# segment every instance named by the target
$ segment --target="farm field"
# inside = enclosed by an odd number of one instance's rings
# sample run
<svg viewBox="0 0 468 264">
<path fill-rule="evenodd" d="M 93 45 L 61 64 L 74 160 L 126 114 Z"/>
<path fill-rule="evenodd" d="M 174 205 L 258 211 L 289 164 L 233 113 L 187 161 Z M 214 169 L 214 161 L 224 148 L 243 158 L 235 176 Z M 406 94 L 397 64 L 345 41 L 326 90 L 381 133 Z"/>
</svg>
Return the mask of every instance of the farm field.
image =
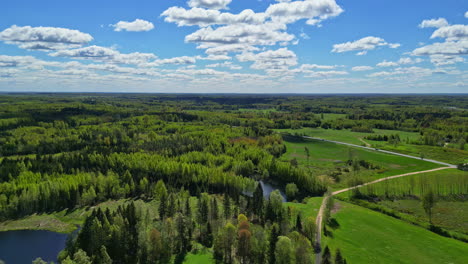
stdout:
<svg viewBox="0 0 468 264">
<path fill-rule="evenodd" d="M 296 159 L 299 165 L 310 168 L 312 173 L 321 174 L 327 174 L 339 167 L 345 166 L 350 157 L 360 160 L 364 160 L 380 167 L 380 170 L 363 170 L 359 171 L 359 178 L 365 182 L 389 176 L 418 171 L 427 170 L 440 167 L 440 165 L 420 160 L 414 159 L 357 148 L 350 147 L 322 141 L 304 139 L 299 141 L 292 141 L 285 137 L 285 144 L 287 148 L 287 152 L 282 157 L 286 160 Z M 347 187 L 344 179 L 338 183 L 334 183 L 333 188 L 336 189 Z M 308 163 L 305 147 L 310 148 L 310 157 Z M 354 173 L 349 173 L 348 177 L 354 177 Z"/>
<path fill-rule="evenodd" d="M 365 143 L 359 139 L 364 139 L 364 137 L 371 135 L 384 135 L 399 134 L 401 139 L 404 140 L 408 139 L 411 140 L 416 140 L 419 138 L 419 134 L 415 132 L 409 132 L 392 130 L 374 129 L 374 133 L 354 132 L 349 129 L 344 129 L 340 130 L 319 128 L 303 128 L 299 129 L 276 129 L 275 131 L 279 132 L 295 134 L 296 133 L 302 135 L 337 141 L 359 145 L 363 145 Z M 370 140 L 363 140 L 366 142 L 375 142 Z"/>
<path fill-rule="evenodd" d="M 466 221 L 468 209 L 466 201 L 466 197 L 468 190 L 468 173 L 454 169 L 447 169 L 438 171 L 414 175 L 390 180 L 370 185 L 365 186 L 356 190 L 349 191 L 338 195 L 340 199 L 348 200 L 352 198 L 351 202 L 357 202 L 360 206 L 365 206 L 379 210 L 385 210 L 394 214 L 406 221 L 420 225 L 428 228 L 430 224 L 428 217 L 422 206 L 422 196 L 431 190 L 436 196 L 436 201 L 432 215 L 432 221 L 434 225 L 448 230 L 464 234 L 468 234 L 468 226 Z M 366 200 L 361 202 L 355 199 L 359 199 Z"/>
<path fill-rule="evenodd" d="M 408 196 L 416 197 L 420 197 L 431 189 L 435 195 L 449 199 L 465 199 L 464 196 L 468 191 L 468 172 L 461 171 L 456 169 L 446 169 L 443 170 L 418 174 L 377 183 L 376 184 L 368 185 L 358 189 L 361 194 L 369 196 L 396 198 Z M 351 195 L 354 191 L 349 191 L 339 195 L 343 197 Z"/>
<path fill-rule="evenodd" d="M 326 244 L 330 247 L 332 254 L 338 247 L 346 259 L 348 263 L 425 263 L 430 264 L 449 263 L 460 264 L 468 262 L 468 244 L 454 239 L 443 237 L 424 229 L 376 212 L 371 210 L 344 202 L 337 202 L 339 210 L 332 216 L 337 220 L 339 227 L 332 230 L 332 237 L 325 237 Z"/>
<path fill-rule="evenodd" d="M 460 201 L 438 201 L 433 208 L 433 212 L 432 221 L 434 225 L 441 227 L 450 231 L 460 232 L 468 235 L 468 222 L 466 221 L 468 218 L 468 203 Z M 401 200 L 385 200 L 377 203 L 377 204 L 385 207 L 414 217 L 416 221 L 429 225 L 428 219 L 426 213 L 425 213 L 420 200 L 407 200 L 403 199 Z"/>
<path fill-rule="evenodd" d="M 409 144 L 408 142 L 420 140 L 420 134 L 416 132 L 410 132 L 394 130 L 373 129 L 374 133 L 354 132 L 349 129 L 336 130 L 332 129 L 316 128 L 301 128 L 299 129 L 277 129 L 274 131 L 281 133 L 287 133 L 303 135 L 353 144 L 357 145 L 370 146 L 377 148 L 415 156 L 419 157 L 422 152 L 425 158 L 433 159 L 455 164 L 463 163 L 468 161 L 468 151 L 453 148 L 433 146 Z M 377 141 L 365 139 L 366 136 L 385 135 L 393 135 L 396 134 L 400 135 L 401 142 L 396 145 L 394 145 L 384 141 Z M 465 149 L 468 149 L 468 144 L 465 144 Z"/>
</svg>

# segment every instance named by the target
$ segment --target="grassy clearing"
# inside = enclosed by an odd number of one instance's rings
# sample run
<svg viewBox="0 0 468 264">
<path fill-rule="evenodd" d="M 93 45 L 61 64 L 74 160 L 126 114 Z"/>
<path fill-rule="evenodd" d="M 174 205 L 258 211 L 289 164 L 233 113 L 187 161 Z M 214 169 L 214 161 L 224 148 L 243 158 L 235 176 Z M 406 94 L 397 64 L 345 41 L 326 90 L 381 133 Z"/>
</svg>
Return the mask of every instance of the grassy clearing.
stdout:
<svg viewBox="0 0 468 264">
<path fill-rule="evenodd" d="M 321 120 L 334 120 L 342 118 L 345 118 L 346 116 L 346 114 L 327 113 L 323 113 L 323 114 L 316 114 L 316 115 L 321 117 L 323 115 L 323 119 Z"/>
<path fill-rule="evenodd" d="M 424 157 L 431 159 L 438 160 L 454 164 L 468 162 L 468 151 L 465 151 L 453 148 L 421 145 L 408 144 L 407 142 L 416 141 L 421 137 L 418 132 L 410 132 L 391 130 L 374 129 L 374 133 L 369 133 L 353 132 L 348 129 L 338 130 L 318 128 L 302 128 L 300 129 L 276 129 L 277 132 L 295 133 L 324 139 L 344 142 L 359 145 L 364 145 L 367 143 L 376 148 L 412 155 L 419 157 L 423 153 Z M 363 138 L 369 135 L 390 135 L 393 134 L 399 134 L 401 142 L 396 146 L 387 142 L 367 140 Z"/>
<path fill-rule="evenodd" d="M 70 233 L 77 229 L 77 227 L 83 223 L 87 215 L 91 212 L 93 208 L 100 208 L 104 210 L 107 208 L 114 210 L 120 205 L 127 203 L 130 200 L 120 200 L 116 201 L 107 201 L 93 207 L 82 208 L 74 210 L 66 210 L 45 214 L 37 214 L 14 220 L 8 220 L 0 223 L 0 232 L 4 231 L 21 230 L 46 230 L 61 233 Z M 144 204 L 146 208 L 150 209 L 150 212 L 154 212 L 157 207 L 154 206 L 154 202 L 146 203 L 140 200 L 135 202 Z"/>
<path fill-rule="evenodd" d="M 346 167 L 346 163 L 350 158 L 350 156 L 360 160 L 365 160 L 380 167 L 380 170 L 367 170 L 363 169 L 355 173 L 365 182 L 389 176 L 418 171 L 433 169 L 441 166 L 422 160 L 413 159 L 369 150 L 364 149 L 354 148 L 342 145 L 321 141 L 305 139 L 299 142 L 285 141 L 287 148 L 287 152 L 281 157 L 285 160 L 297 159 L 299 165 L 309 167 L 312 173 L 319 175 L 325 175 L 333 171 L 337 167 Z M 334 183 L 333 186 L 334 189 L 347 187 L 345 179 L 342 179 L 340 183 Z M 305 148 L 308 147 L 310 151 L 310 158 L 308 163 Z M 353 172 L 345 177 L 350 177 L 355 176 Z"/>
<path fill-rule="evenodd" d="M 348 129 L 339 130 L 318 128 L 303 128 L 299 129 L 279 129 L 275 130 L 278 132 L 296 133 L 319 138 L 344 142 L 359 145 L 365 144 L 360 140 L 369 135 L 384 135 L 399 134 L 402 141 L 403 140 L 417 140 L 419 137 L 419 133 L 413 132 L 409 132 L 390 130 L 374 129 L 374 133 L 370 133 L 354 132 Z M 364 141 L 372 143 L 377 141 L 371 141 L 366 140 Z"/>
<path fill-rule="evenodd" d="M 214 259 L 213 258 L 212 253 L 207 250 L 195 254 L 191 253 L 190 253 L 185 256 L 183 263 L 190 264 L 198 264 L 215 263 Z"/>
<path fill-rule="evenodd" d="M 286 208 L 287 207 L 291 207 L 292 211 L 292 215 L 295 216 L 299 213 L 301 214 L 303 220 L 304 219 L 311 217 L 316 218 L 317 214 L 318 214 L 321 203 L 323 199 L 323 197 L 310 197 L 312 198 L 307 198 L 305 199 L 306 203 L 299 203 L 289 202 L 285 203 Z"/>
<path fill-rule="evenodd" d="M 36 215 L 28 216 L 24 218 L 16 220 L 10 220 L 0 223 L 0 231 L 27 230 L 46 230 L 61 233 L 71 233 L 78 227 L 71 223 L 64 222 L 59 219 L 53 214 L 43 214 L 41 215 Z"/>
<path fill-rule="evenodd" d="M 438 201 L 434 207 L 432 219 L 433 224 L 448 230 L 468 234 L 468 222 L 466 221 L 468 218 L 468 202 L 450 201 Z M 387 200 L 378 202 L 378 204 L 387 208 L 412 216 L 417 221 L 429 225 L 428 218 L 423 209 L 421 201 L 412 199 L 414 200 L 399 200 L 391 201 Z"/>
<path fill-rule="evenodd" d="M 274 112 L 280 112 L 277 109 L 273 108 L 258 109 L 244 108 L 239 108 L 238 111 L 241 112 L 248 112 L 261 113 L 265 113 L 263 114 L 267 113 Z"/>
<path fill-rule="evenodd" d="M 419 156 L 423 152 L 424 157 L 453 164 L 457 164 L 464 163 L 468 162 L 468 151 L 451 148 L 443 147 L 432 146 L 422 145 L 402 144 L 395 146 L 388 144 L 382 146 L 380 142 L 374 145 L 378 148 L 391 151 L 412 155 Z"/>
<path fill-rule="evenodd" d="M 398 178 L 369 185 L 359 188 L 360 193 L 367 196 L 376 196 L 382 199 L 408 197 L 413 196 L 420 197 L 431 189 L 437 196 L 456 200 L 465 196 L 468 195 L 468 172 L 461 171 L 456 169 L 446 169 L 443 170 L 419 174 L 406 177 Z M 344 196 L 349 196 L 353 192 L 351 191 L 340 195 Z"/>
<path fill-rule="evenodd" d="M 468 234 L 468 204 L 465 199 L 468 194 L 468 173 L 455 169 L 444 170 L 426 173 L 399 178 L 366 186 L 359 189 L 359 196 L 366 197 L 376 197 L 375 202 L 359 202 L 359 204 L 369 208 L 377 206 L 386 209 L 390 212 L 396 212 L 399 218 L 425 227 L 429 226 L 428 218 L 423 209 L 420 197 L 429 190 L 432 190 L 439 198 L 433 210 L 433 223 L 437 226 L 452 231 Z M 354 190 L 337 195 L 342 199 L 349 199 L 354 192 Z"/>
<path fill-rule="evenodd" d="M 432 263 L 436 264 L 445 263 L 468 263 L 468 244 L 449 238 L 443 237 L 424 229 L 362 207 L 343 202 L 339 202 L 341 208 L 334 215 L 339 225 L 338 229 L 332 230 L 333 238 L 329 237 L 325 237 L 326 243 L 334 253 L 336 248 L 340 248 L 343 256 L 347 259 L 348 263 L 423 263 L 428 264 Z"/>
</svg>

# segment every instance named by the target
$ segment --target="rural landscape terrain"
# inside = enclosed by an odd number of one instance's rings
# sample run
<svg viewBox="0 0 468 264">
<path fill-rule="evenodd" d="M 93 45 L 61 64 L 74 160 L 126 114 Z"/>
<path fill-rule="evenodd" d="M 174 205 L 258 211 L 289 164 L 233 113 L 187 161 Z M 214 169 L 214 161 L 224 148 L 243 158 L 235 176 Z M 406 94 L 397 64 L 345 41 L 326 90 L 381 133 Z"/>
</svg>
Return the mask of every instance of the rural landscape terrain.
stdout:
<svg viewBox="0 0 468 264">
<path fill-rule="evenodd" d="M 129 263 L 340 263 L 468 263 L 468 97 L 464 95 L 252 95 L 181 94 L 4 93 L 0 95 L 0 257 L 4 263 Z"/>
<path fill-rule="evenodd" d="M 0 226 L 0 264 L 468 264 L 468 0 L 397 0 L 387 1 L 365 0 L 97 0 L 16 0 L 0 2 Z"/>
</svg>

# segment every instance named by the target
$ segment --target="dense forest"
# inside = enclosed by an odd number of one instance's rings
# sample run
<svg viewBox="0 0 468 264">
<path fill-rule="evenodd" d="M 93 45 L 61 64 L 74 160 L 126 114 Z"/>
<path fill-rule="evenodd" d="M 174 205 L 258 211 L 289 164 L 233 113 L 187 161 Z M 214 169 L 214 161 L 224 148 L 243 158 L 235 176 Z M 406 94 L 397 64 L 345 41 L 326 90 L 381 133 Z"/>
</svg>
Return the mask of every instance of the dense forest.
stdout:
<svg viewBox="0 0 468 264">
<path fill-rule="evenodd" d="M 86 208 L 90 211 L 79 231 L 70 236 L 65 249 L 59 256 L 60 263 L 178 263 L 188 253 L 211 249 L 216 263 L 312 263 L 314 253 L 323 252 L 325 263 L 347 263 L 339 250 L 322 249 L 315 245 L 315 219 L 296 212 L 284 204 L 281 192 L 275 191 L 265 198 L 260 181 L 271 182 L 284 187 L 288 201 L 301 201 L 307 197 L 324 196 L 331 183 L 305 166 L 299 166 L 295 160 L 285 160 L 283 156 L 287 151 L 285 136 L 278 133 L 277 129 L 317 128 L 370 133 L 365 139 L 397 144 L 401 141 L 414 145 L 452 149 L 465 156 L 468 139 L 468 102 L 466 96 L 364 96 L 187 95 L 121 94 L 1 94 L 0 99 L 0 222 L 34 214 Z M 336 180 L 342 172 L 364 170 L 376 171 L 383 169 L 365 160 L 355 160 L 351 157 L 343 166 L 331 169 L 328 176 Z M 127 201 L 113 210 L 94 207 L 105 201 L 123 199 Z M 403 132 L 414 132 L 420 136 L 409 139 L 399 135 Z M 375 129 L 393 130 L 388 134 L 372 134 Z M 336 119 L 323 118 L 328 114 L 336 114 Z"/>
</svg>

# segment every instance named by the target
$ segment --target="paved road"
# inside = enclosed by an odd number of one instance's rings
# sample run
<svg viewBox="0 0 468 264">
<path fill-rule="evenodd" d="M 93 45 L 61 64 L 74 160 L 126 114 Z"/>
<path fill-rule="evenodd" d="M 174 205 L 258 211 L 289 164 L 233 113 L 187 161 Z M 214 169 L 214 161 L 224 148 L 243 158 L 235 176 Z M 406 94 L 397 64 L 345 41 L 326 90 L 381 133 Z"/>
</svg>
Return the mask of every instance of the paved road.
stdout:
<svg viewBox="0 0 468 264">
<path fill-rule="evenodd" d="M 441 170 L 446 169 L 452 168 L 456 168 L 456 165 L 429 159 L 423 159 L 426 161 L 446 166 L 447 167 L 443 167 L 429 170 L 407 173 L 383 178 L 377 180 L 360 185 L 339 190 L 332 193 L 328 196 L 324 196 L 318 214 L 316 218 L 316 244 L 321 249 L 321 239 L 322 223 L 323 215 L 325 208 L 327 202 L 330 196 L 332 196 L 354 189 L 384 181 L 391 179 L 413 175 Z M 404 154 L 363 146 L 342 142 L 306 136 L 304 138 L 328 142 L 355 147 L 376 151 L 394 155 L 396 155 L 416 159 L 421 159 L 418 157 Z M 321 264 L 321 252 L 316 255 L 315 264 Z"/>
<path fill-rule="evenodd" d="M 403 154 L 395 152 L 378 149 L 370 147 L 362 146 L 349 143 L 342 142 L 330 140 L 307 136 L 303 136 L 304 138 L 316 140 L 329 142 L 344 145 L 360 148 L 376 151 L 384 153 L 396 155 L 405 157 L 415 159 L 421 160 L 421 158 L 419 157 Z M 454 168 L 458 167 L 455 165 L 443 162 L 430 159 L 424 159 L 424 161 L 426 161 Z"/>
</svg>

